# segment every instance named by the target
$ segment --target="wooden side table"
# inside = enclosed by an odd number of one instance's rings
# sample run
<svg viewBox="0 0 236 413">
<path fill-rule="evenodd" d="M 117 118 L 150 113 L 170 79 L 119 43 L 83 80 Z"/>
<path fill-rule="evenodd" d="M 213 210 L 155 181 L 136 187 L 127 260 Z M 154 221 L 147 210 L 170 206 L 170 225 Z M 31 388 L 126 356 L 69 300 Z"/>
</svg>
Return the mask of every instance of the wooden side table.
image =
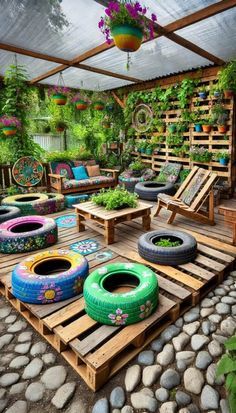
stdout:
<svg viewBox="0 0 236 413">
<path fill-rule="evenodd" d="M 79 232 L 85 231 L 85 225 L 83 221 L 89 219 L 96 222 L 103 227 L 104 230 L 102 232 L 105 237 L 106 244 L 110 244 L 114 243 L 115 231 L 115 226 L 119 223 L 132 220 L 139 217 L 142 217 L 142 223 L 143 227 L 146 231 L 150 230 L 151 216 L 151 206 L 141 202 L 138 202 L 137 208 L 126 208 L 119 210 L 114 210 L 108 211 L 103 207 L 95 205 L 92 201 L 74 205 L 77 218 L 77 224 Z M 99 227 L 93 227 L 94 231 L 100 232 Z"/>
<path fill-rule="evenodd" d="M 231 207 L 227 207 L 223 205 L 219 207 L 219 214 L 225 215 L 224 216 L 224 220 L 227 222 L 232 223 L 233 229 L 233 245 L 236 245 L 236 209 Z"/>
</svg>

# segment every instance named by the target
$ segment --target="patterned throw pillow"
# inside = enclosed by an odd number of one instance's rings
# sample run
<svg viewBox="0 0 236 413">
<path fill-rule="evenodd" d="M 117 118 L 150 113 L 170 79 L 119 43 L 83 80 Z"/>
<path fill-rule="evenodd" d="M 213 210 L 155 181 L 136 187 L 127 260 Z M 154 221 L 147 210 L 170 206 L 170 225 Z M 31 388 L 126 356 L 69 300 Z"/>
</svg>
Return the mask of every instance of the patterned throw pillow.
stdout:
<svg viewBox="0 0 236 413">
<path fill-rule="evenodd" d="M 167 182 L 174 183 L 177 181 L 182 165 L 177 163 L 170 163 L 166 162 L 161 168 L 159 174 L 156 179 L 156 181 L 162 183 Z"/>
<path fill-rule="evenodd" d="M 67 179 L 73 179 L 74 177 L 72 171 L 72 167 L 74 166 L 73 162 L 69 161 L 64 162 L 60 161 L 54 161 L 50 163 L 50 165 L 51 173 L 56 174 L 58 174 L 63 176 Z"/>
</svg>

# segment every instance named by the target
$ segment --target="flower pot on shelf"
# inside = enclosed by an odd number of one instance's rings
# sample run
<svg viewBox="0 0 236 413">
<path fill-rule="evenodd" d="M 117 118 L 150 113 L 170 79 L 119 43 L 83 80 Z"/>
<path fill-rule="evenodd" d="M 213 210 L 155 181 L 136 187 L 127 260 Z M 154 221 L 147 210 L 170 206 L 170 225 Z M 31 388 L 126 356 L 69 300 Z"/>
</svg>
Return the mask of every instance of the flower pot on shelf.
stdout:
<svg viewBox="0 0 236 413">
<path fill-rule="evenodd" d="M 221 92 L 220 91 L 214 91 L 214 97 L 218 98 L 219 96 L 220 98 Z"/>
<path fill-rule="evenodd" d="M 147 154 L 145 155 L 152 155 L 153 151 L 152 149 L 146 149 L 145 153 Z"/>
<path fill-rule="evenodd" d="M 195 124 L 194 127 L 195 131 L 198 132 L 202 132 L 202 128 L 201 124 Z"/>
<path fill-rule="evenodd" d="M 207 93 L 205 92 L 198 92 L 198 96 L 202 99 L 206 99 L 207 95 Z"/>
<path fill-rule="evenodd" d="M 218 132 L 221 133 L 226 133 L 227 131 L 227 125 L 218 125 Z"/>
<path fill-rule="evenodd" d="M 176 131 L 176 126 L 174 123 L 173 125 L 169 125 L 168 127 L 168 131 L 171 133 L 175 133 Z"/>
<path fill-rule="evenodd" d="M 53 100 L 56 105 L 65 105 L 67 101 L 67 96 L 61 93 L 56 93 L 58 94 L 53 94 L 52 97 Z"/>
<path fill-rule="evenodd" d="M 113 28 L 111 32 L 115 45 L 121 50 L 125 52 L 133 52 L 137 51 L 140 47 L 142 42 L 143 36 L 142 30 L 136 27 L 126 24 L 122 25 L 120 25 Z"/>
<path fill-rule="evenodd" d="M 88 103 L 85 101 L 81 99 L 81 100 L 76 101 L 76 109 L 79 110 L 86 110 L 88 107 Z"/>
<path fill-rule="evenodd" d="M 140 150 L 140 153 L 145 153 L 146 151 L 145 147 L 144 150 L 142 147 Z"/>
<path fill-rule="evenodd" d="M 212 126 L 210 125 L 202 125 L 203 132 L 207 133 L 211 132 Z"/>
<path fill-rule="evenodd" d="M 229 99 L 231 99 L 233 96 L 233 91 L 231 90 L 224 90 L 224 98 Z"/>
<path fill-rule="evenodd" d="M 17 130 L 18 129 L 14 126 L 6 126 L 2 128 L 3 134 L 6 136 L 12 136 L 16 134 Z"/>
<path fill-rule="evenodd" d="M 225 166 L 228 165 L 229 161 L 229 159 L 227 158 L 220 158 L 219 161 L 220 164 Z"/>
</svg>

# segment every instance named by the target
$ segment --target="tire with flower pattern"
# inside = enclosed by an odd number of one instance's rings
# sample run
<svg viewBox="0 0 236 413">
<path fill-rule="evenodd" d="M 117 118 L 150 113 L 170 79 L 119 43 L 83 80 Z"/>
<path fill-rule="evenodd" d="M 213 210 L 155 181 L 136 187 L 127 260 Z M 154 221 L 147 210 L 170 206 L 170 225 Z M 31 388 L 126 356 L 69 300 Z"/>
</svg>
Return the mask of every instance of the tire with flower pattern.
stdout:
<svg viewBox="0 0 236 413">
<path fill-rule="evenodd" d="M 56 243 L 58 238 L 58 232 L 57 225 L 53 219 L 39 216 L 23 216 L 5 222 L 0 225 L 0 252 L 12 254 L 13 253 L 28 252 L 48 247 Z"/>
<path fill-rule="evenodd" d="M 21 212 L 19 208 L 10 206 L 0 206 L 0 223 L 2 223 L 6 221 L 17 217 L 21 215 Z"/>
<path fill-rule="evenodd" d="M 90 317 L 103 324 L 123 326 L 136 323 L 151 315 L 156 309 L 158 302 L 158 283 L 156 274 L 150 269 L 144 265 L 131 263 L 114 263 L 101 267 L 93 272 L 86 280 L 84 286 L 84 290 L 85 310 Z M 126 291 L 119 292 L 119 288 L 126 289 Z"/>
<path fill-rule="evenodd" d="M 35 193 L 30 194 L 18 195 L 12 197 L 8 197 L 3 200 L 3 205 L 13 205 L 18 207 L 21 211 L 22 215 L 44 215 L 62 211 L 65 207 L 64 195 L 55 193 L 47 193 L 43 194 Z"/>
<path fill-rule="evenodd" d="M 69 250 L 61 250 L 57 250 L 45 251 L 29 257 L 17 264 L 12 273 L 12 292 L 14 296 L 24 302 L 39 304 L 46 304 L 60 301 L 68 299 L 81 293 L 83 288 L 84 281 L 88 274 L 89 267 L 86 258 L 79 254 Z"/>
</svg>

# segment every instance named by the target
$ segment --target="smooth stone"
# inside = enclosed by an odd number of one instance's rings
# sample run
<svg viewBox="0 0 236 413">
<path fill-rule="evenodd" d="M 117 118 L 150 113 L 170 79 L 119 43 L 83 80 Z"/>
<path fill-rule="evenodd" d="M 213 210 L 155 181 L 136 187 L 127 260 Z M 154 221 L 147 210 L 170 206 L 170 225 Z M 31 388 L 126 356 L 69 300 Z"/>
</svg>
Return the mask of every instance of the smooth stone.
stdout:
<svg viewBox="0 0 236 413">
<path fill-rule="evenodd" d="M 158 401 L 163 402 L 167 401 L 169 397 L 169 393 L 167 389 L 160 387 L 162 388 L 158 388 L 155 393 L 155 396 Z"/>
<path fill-rule="evenodd" d="M 171 344 L 166 344 L 163 349 L 162 352 L 159 353 L 156 358 L 156 362 L 160 364 L 162 366 L 166 366 L 171 363 L 174 359 L 175 354 L 173 345 Z"/>
<path fill-rule="evenodd" d="M 223 285 L 230 286 L 234 284 L 234 280 L 229 278 L 223 281 Z"/>
<path fill-rule="evenodd" d="M 140 392 L 145 394 L 146 395 L 151 396 L 149 397 L 154 397 L 154 393 L 150 388 L 146 387 L 145 387 L 141 389 Z"/>
<path fill-rule="evenodd" d="M 74 401 L 70 405 L 65 412 L 66 413 L 88 413 L 88 411 L 87 407 L 83 401 L 79 399 L 78 399 Z M 37 413 L 38 413 L 38 411 L 34 412 Z"/>
<path fill-rule="evenodd" d="M 210 364 L 212 362 L 212 358 L 210 354 L 206 351 L 200 351 L 197 355 L 196 361 L 195 362 L 195 366 L 199 369 L 203 370 L 207 369 L 207 368 Z"/>
<path fill-rule="evenodd" d="M 207 298 L 212 298 L 214 296 L 213 292 L 209 292 L 207 296 Z"/>
<path fill-rule="evenodd" d="M 208 308 L 213 306 L 214 304 L 212 300 L 208 298 L 206 298 L 202 300 L 200 305 L 201 305 L 202 308 Z"/>
<path fill-rule="evenodd" d="M 230 290 L 229 286 L 227 286 L 223 284 L 219 284 L 219 287 L 222 288 L 227 292 L 231 291 Z"/>
<path fill-rule="evenodd" d="M 236 320 L 232 319 L 233 318 L 229 317 L 228 318 L 222 321 L 220 325 L 220 329 L 222 333 L 222 335 L 229 337 L 233 336 L 236 329 Z"/>
<path fill-rule="evenodd" d="M 204 387 L 201 394 L 201 405 L 204 410 L 211 409 L 218 409 L 219 405 L 219 393 L 213 388 L 207 384 Z"/>
<path fill-rule="evenodd" d="M 124 406 L 121 410 L 121 413 L 134 413 L 134 411 L 132 407 L 128 405 Z"/>
<path fill-rule="evenodd" d="M 180 372 L 184 372 L 186 370 L 187 366 L 187 365 L 183 360 L 179 360 L 178 362 L 177 360 L 176 366 L 178 371 Z"/>
<path fill-rule="evenodd" d="M 5 323 L 9 324 L 13 324 L 16 320 L 17 319 L 17 315 L 10 315 L 5 319 Z"/>
<path fill-rule="evenodd" d="M 8 365 L 11 361 L 12 360 L 15 358 L 15 354 L 13 353 L 9 353 L 5 354 L 1 357 L 0 362 L 1 365 L 3 366 Z"/>
<path fill-rule="evenodd" d="M 146 409 L 150 411 L 151 412 L 156 412 L 157 410 L 157 400 L 152 397 L 141 392 L 136 392 L 138 393 L 132 393 L 131 396 L 131 403 L 135 409 Z M 102 412 L 98 412 L 96 413 L 100 413 Z"/>
<path fill-rule="evenodd" d="M 230 291 L 229 294 L 230 297 L 232 297 L 236 298 L 236 291 Z"/>
<path fill-rule="evenodd" d="M 184 361 L 186 365 L 188 365 L 192 363 L 195 357 L 195 352 L 191 351 L 180 351 L 182 352 L 177 352 L 176 355 L 176 360 L 179 361 Z"/>
<path fill-rule="evenodd" d="M 230 274 L 230 276 L 235 277 L 236 277 L 236 269 L 235 271 L 231 271 Z"/>
<path fill-rule="evenodd" d="M 159 352 L 162 351 L 164 345 L 164 341 L 160 338 L 155 340 L 151 343 L 151 346 L 152 350 Z"/>
<path fill-rule="evenodd" d="M 109 413 L 109 403 L 107 398 L 101 398 L 101 399 L 97 401 L 93 407 L 92 412 L 93 413 Z"/>
<path fill-rule="evenodd" d="M 150 386 L 154 384 L 160 375 L 162 371 L 162 370 L 161 366 L 157 365 L 152 365 L 154 366 L 148 366 L 143 369 L 142 380 L 144 386 Z"/>
<path fill-rule="evenodd" d="M 16 345 L 14 350 L 15 352 L 20 354 L 24 354 L 28 353 L 31 346 L 31 343 L 29 342 L 25 342 L 27 343 L 18 344 Z"/>
<path fill-rule="evenodd" d="M 43 363 L 41 359 L 37 358 L 35 358 L 26 366 L 22 375 L 22 378 L 25 379 L 31 379 L 37 377 L 40 373 L 43 367 Z"/>
<path fill-rule="evenodd" d="M 197 332 L 200 326 L 200 322 L 198 321 L 193 322 L 188 324 L 185 324 L 183 327 L 183 331 L 189 335 L 190 336 L 191 336 Z"/>
<path fill-rule="evenodd" d="M 26 366 L 30 361 L 30 359 L 26 356 L 19 356 L 15 358 L 11 361 L 11 362 L 9 366 L 11 368 L 20 369 L 22 367 Z"/>
<path fill-rule="evenodd" d="M 191 309 L 191 310 L 185 313 L 184 316 L 184 320 L 186 323 L 190 323 L 195 321 L 199 319 L 199 311 L 194 311 L 194 309 Z"/>
<path fill-rule="evenodd" d="M 25 391 L 28 384 L 27 382 L 19 382 L 21 383 L 17 383 L 11 386 L 9 393 L 11 395 L 13 395 L 21 393 Z"/>
<path fill-rule="evenodd" d="M 235 315 L 236 317 L 236 305 L 234 305 L 233 307 L 232 305 L 231 312 L 234 317 Z"/>
<path fill-rule="evenodd" d="M 62 409 L 69 401 L 72 398 L 76 388 L 76 383 L 74 382 L 68 382 L 61 386 L 56 392 L 54 396 L 51 401 L 52 404 L 58 409 Z"/>
<path fill-rule="evenodd" d="M 26 401 L 18 400 L 8 409 L 7 409 L 5 413 L 27 413 L 27 403 Z"/>
<path fill-rule="evenodd" d="M 121 413 L 121 410 L 119 409 L 114 409 L 113 408 L 112 413 Z"/>
<path fill-rule="evenodd" d="M 212 386 L 216 384 L 221 385 L 224 383 L 224 376 L 222 375 L 216 378 L 216 374 L 217 366 L 215 363 L 213 363 L 208 366 L 206 374 L 206 380 L 208 384 Z"/>
<path fill-rule="evenodd" d="M 0 308 L 0 319 L 3 319 L 7 317 L 11 312 L 12 308 L 10 307 L 4 307 Z"/>
<path fill-rule="evenodd" d="M 130 367 L 127 370 L 125 377 L 125 385 L 126 391 L 130 392 L 134 390 L 137 385 L 139 384 L 141 377 L 141 367 L 138 365 L 134 365 Z"/>
<path fill-rule="evenodd" d="M 168 369 L 161 375 L 160 382 L 161 387 L 163 387 L 169 390 L 179 385 L 181 380 L 180 381 L 180 376 L 178 372 L 173 369 Z"/>
<path fill-rule="evenodd" d="M 202 326 L 201 326 L 203 334 L 207 336 L 211 333 L 215 331 L 216 331 L 217 328 L 215 324 L 214 324 L 208 320 L 205 320 L 202 322 Z"/>
<path fill-rule="evenodd" d="M 21 333 L 18 338 L 18 342 L 21 343 L 22 343 L 26 342 L 31 341 L 33 333 L 34 332 L 29 331 L 29 332 L 27 331 L 22 333 Z"/>
<path fill-rule="evenodd" d="M 137 360 L 139 364 L 146 365 L 152 365 L 154 362 L 154 352 L 151 350 L 145 350 L 147 351 L 142 351 L 139 355 Z"/>
<path fill-rule="evenodd" d="M 221 355 L 223 351 L 223 350 L 220 344 L 217 340 L 215 340 L 211 341 L 208 345 L 208 350 L 212 357 L 217 357 Z"/>
<path fill-rule="evenodd" d="M 180 390 L 179 389 L 176 393 L 175 397 L 176 403 L 177 401 L 178 406 L 186 406 L 191 403 L 192 398 L 191 397 L 191 396 L 184 392 Z"/>
<path fill-rule="evenodd" d="M 211 298 L 213 299 L 211 300 L 215 303 L 214 304 L 218 303 L 220 301 L 220 297 L 219 296 L 215 296 Z"/>
<path fill-rule="evenodd" d="M 175 326 L 179 328 L 182 328 L 184 323 L 184 321 L 182 317 L 181 317 L 177 319 L 175 323 Z"/>
<path fill-rule="evenodd" d="M 224 315 L 229 314 L 230 312 L 230 308 L 229 304 L 219 303 L 217 304 L 216 305 L 216 309 L 217 313 Z"/>
<path fill-rule="evenodd" d="M 5 396 L 7 392 L 6 389 L 2 388 L 0 390 L 0 399 L 3 399 Z"/>
<path fill-rule="evenodd" d="M 212 338 L 222 344 L 226 343 L 224 342 L 227 341 L 228 338 L 224 336 L 217 334 L 212 334 Z"/>
<path fill-rule="evenodd" d="M 194 351 L 197 351 L 201 349 L 205 344 L 209 343 L 209 338 L 203 335 L 197 334 L 196 334 L 192 336 L 191 341 L 191 346 Z"/>
<path fill-rule="evenodd" d="M 6 373 L 0 377 L 0 386 L 5 387 L 7 387 L 11 385 L 16 383 L 19 380 L 20 376 L 18 373 Z"/>
<path fill-rule="evenodd" d="M 52 367 L 45 371 L 41 378 L 42 383 L 45 385 L 46 389 L 56 390 L 57 389 L 65 382 L 67 374 L 67 372 L 64 366 L 59 365 L 57 366 Z"/>
<path fill-rule="evenodd" d="M 45 365 L 47 365 L 54 364 L 56 360 L 56 356 L 52 353 L 47 353 L 43 355 L 42 354 L 42 359 Z"/>
<path fill-rule="evenodd" d="M 203 375 L 200 370 L 197 369 L 193 367 L 189 367 L 184 373 L 184 386 L 186 390 L 187 391 L 196 395 L 200 394 L 202 388 L 204 384 L 204 379 Z"/>
<path fill-rule="evenodd" d="M 165 343 L 171 341 L 173 337 L 177 336 L 180 332 L 180 328 L 179 328 L 174 325 L 171 325 L 168 327 L 162 332 L 161 337 Z"/>
<path fill-rule="evenodd" d="M 25 393 L 25 397 L 28 401 L 35 402 L 42 400 L 44 393 L 45 390 L 43 385 L 39 382 L 33 382 L 35 383 L 31 383 L 27 388 Z"/>
<path fill-rule="evenodd" d="M 214 290 L 215 295 L 217 296 L 217 295 L 221 296 L 225 296 L 226 292 L 224 288 L 219 288 L 221 287 L 217 288 Z"/>
<path fill-rule="evenodd" d="M 121 408 L 124 406 L 125 400 L 125 393 L 122 387 L 120 386 L 116 386 L 112 391 L 110 395 L 110 402 L 111 406 L 117 408 Z"/>
<path fill-rule="evenodd" d="M 222 297 L 221 302 L 227 304 L 232 305 L 236 303 L 236 299 L 234 297 L 226 296 L 224 297 Z"/>
<path fill-rule="evenodd" d="M 14 336 L 13 334 L 6 334 L 0 337 L 0 350 L 6 345 L 7 345 L 13 340 Z"/>
<path fill-rule="evenodd" d="M 187 345 L 190 340 L 190 338 L 186 333 L 182 332 L 177 337 L 173 338 L 172 342 L 174 347 L 176 351 L 182 351 L 186 345 Z"/>
<path fill-rule="evenodd" d="M 6 407 L 8 403 L 8 399 L 0 399 L 0 413 L 3 412 L 3 411 Z"/>
<path fill-rule="evenodd" d="M 209 317 L 209 321 L 210 321 L 217 324 L 221 322 L 222 318 L 223 317 L 218 314 L 211 314 Z"/>
<path fill-rule="evenodd" d="M 200 314 L 202 318 L 210 317 L 208 316 L 211 315 L 214 311 L 214 307 L 210 307 L 212 308 L 202 308 Z"/>
<path fill-rule="evenodd" d="M 177 409 L 177 403 L 173 401 L 168 401 L 170 402 L 167 402 L 161 405 L 159 411 L 161 413 L 176 413 Z"/>
<path fill-rule="evenodd" d="M 229 402 L 225 399 L 221 399 L 220 401 L 220 405 L 221 413 L 230 413 L 229 404 Z"/>
<path fill-rule="evenodd" d="M 39 342 L 35 344 L 31 347 L 30 354 L 33 356 L 35 356 L 40 354 L 44 354 L 45 352 L 47 347 L 46 343 L 43 342 Z"/>
<path fill-rule="evenodd" d="M 20 331 L 26 328 L 27 327 L 27 323 L 25 321 L 19 320 L 14 323 L 8 328 L 7 332 L 11 333 L 15 333 Z"/>
<path fill-rule="evenodd" d="M 188 413 L 200 413 L 200 411 L 198 407 L 196 405 L 192 403 L 192 405 L 191 403 L 188 407 Z"/>
</svg>

